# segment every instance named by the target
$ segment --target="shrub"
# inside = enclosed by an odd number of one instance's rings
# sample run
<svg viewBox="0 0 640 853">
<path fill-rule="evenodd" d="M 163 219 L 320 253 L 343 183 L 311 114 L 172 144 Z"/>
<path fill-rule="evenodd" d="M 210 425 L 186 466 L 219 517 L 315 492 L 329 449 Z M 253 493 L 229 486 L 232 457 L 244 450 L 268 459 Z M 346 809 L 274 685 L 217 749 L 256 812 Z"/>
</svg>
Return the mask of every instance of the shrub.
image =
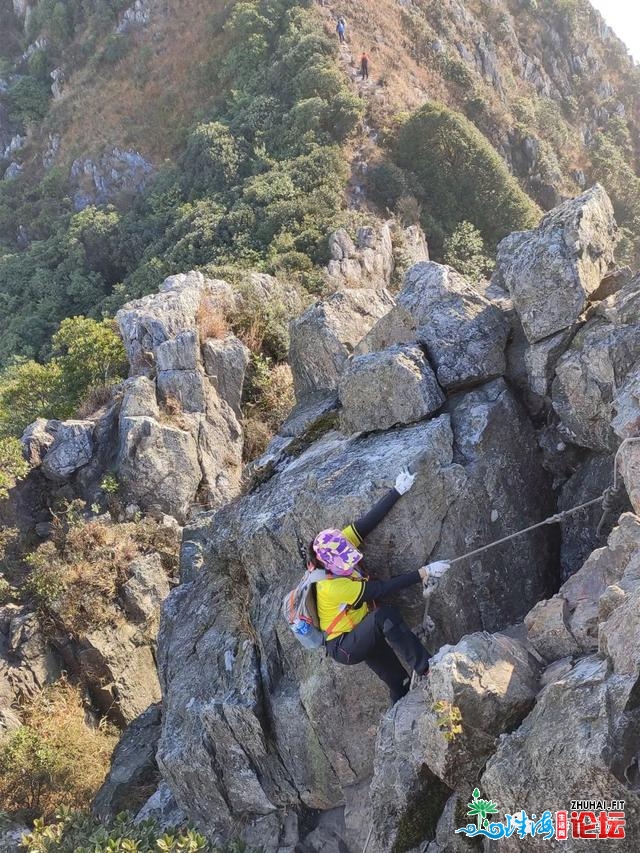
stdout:
<svg viewBox="0 0 640 853">
<path fill-rule="evenodd" d="M 50 92 L 47 86 L 43 81 L 30 76 L 25 76 L 18 80 L 9 91 L 9 108 L 11 120 L 23 125 L 37 124 L 44 118 L 49 108 Z"/>
<path fill-rule="evenodd" d="M 30 467 L 24 458 L 20 441 L 12 437 L 0 437 L 0 500 L 5 499 L 8 495 L 9 490 L 15 486 L 17 482 L 27 476 Z"/>
<path fill-rule="evenodd" d="M 407 195 L 409 190 L 409 184 L 405 171 L 393 163 L 384 162 L 374 167 L 369 174 L 370 189 L 373 199 L 381 208 L 393 210 L 401 198 Z"/>
<path fill-rule="evenodd" d="M 113 727 L 106 724 L 90 728 L 85 721 L 85 710 L 80 691 L 63 680 L 46 689 L 21 710 L 25 725 L 0 740 L 0 798 L 6 811 L 21 820 L 37 818 L 43 815 L 51 817 L 57 807 L 87 808 L 106 774 L 111 753 L 117 741 L 117 733 Z"/>
<path fill-rule="evenodd" d="M 211 299 L 205 297 L 201 301 L 197 312 L 196 319 L 197 326 L 199 333 L 200 341 L 203 342 L 208 339 L 222 339 L 228 334 L 229 328 L 227 321 L 223 312 L 219 307 L 215 305 Z"/>
<path fill-rule="evenodd" d="M 484 242 L 480 233 L 471 223 L 465 221 L 460 223 L 452 234 L 444 240 L 444 249 L 443 258 L 445 263 L 455 268 L 463 275 L 474 281 L 489 275 L 494 266 L 494 262 L 486 255 Z"/>
<path fill-rule="evenodd" d="M 245 439 L 243 451 L 245 460 L 249 461 L 264 452 L 268 443 L 291 411 L 295 402 L 291 370 L 288 364 L 272 364 L 268 358 L 252 353 L 251 363 L 247 375 L 243 397 L 245 419 L 244 423 Z"/>
<path fill-rule="evenodd" d="M 445 231 L 452 234 L 458 222 L 465 220 L 474 222 L 490 250 L 496 247 L 497 242 L 512 231 L 530 228 L 537 222 L 540 211 L 520 187 L 488 140 L 462 115 L 437 104 L 427 104 L 415 112 L 401 125 L 393 152 L 396 163 L 415 174 L 417 181 L 413 188 L 415 193 L 429 211 L 442 225 Z"/>
</svg>

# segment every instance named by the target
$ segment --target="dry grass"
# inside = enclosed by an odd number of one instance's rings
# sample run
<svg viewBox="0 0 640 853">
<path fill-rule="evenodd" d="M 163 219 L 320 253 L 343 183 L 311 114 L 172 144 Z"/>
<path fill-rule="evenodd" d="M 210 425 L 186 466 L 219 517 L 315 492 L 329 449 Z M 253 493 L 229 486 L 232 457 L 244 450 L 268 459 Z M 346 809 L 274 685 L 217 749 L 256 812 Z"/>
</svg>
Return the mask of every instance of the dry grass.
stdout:
<svg viewBox="0 0 640 853">
<path fill-rule="evenodd" d="M 50 819 L 61 806 L 77 809 L 88 809 L 109 768 L 111 754 L 117 743 L 119 734 L 115 727 L 105 722 L 98 725 L 87 725 L 87 713 L 80 690 L 63 679 L 40 693 L 32 702 L 21 710 L 25 727 L 14 736 L 8 735 L 0 741 L 0 801 L 4 810 L 23 818 L 42 816 Z M 24 745 L 21 749 L 18 745 L 19 738 Z"/>
<path fill-rule="evenodd" d="M 208 298 L 205 297 L 200 303 L 196 316 L 196 322 L 199 333 L 200 341 L 203 342 L 209 339 L 223 339 L 229 332 L 229 325 L 226 319 L 224 312 Z"/>
<path fill-rule="evenodd" d="M 261 456 L 265 451 L 269 443 L 275 434 L 275 430 L 261 417 L 257 413 L 251 412 L 243 421 L 244 436 L 243 453 L 243 458 L 245 462 L 249 462 Z"/>
<path fill-rule="evenodd" d="M 111 402 L 113 394 L 113 385 L 98 385 L 90 388 L 78 408 L 77 413 L 77 417 L 84 419 L 88 418 L 94 415 Z"/>
</svg>

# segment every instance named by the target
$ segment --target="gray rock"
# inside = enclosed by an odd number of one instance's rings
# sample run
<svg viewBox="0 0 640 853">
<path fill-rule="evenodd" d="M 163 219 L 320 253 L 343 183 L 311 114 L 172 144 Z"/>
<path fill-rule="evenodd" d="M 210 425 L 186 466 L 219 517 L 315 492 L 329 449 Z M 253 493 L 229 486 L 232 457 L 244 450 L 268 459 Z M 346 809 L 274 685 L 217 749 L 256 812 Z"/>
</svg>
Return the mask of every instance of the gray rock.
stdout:
<svg viewBox="0 0 640 853">
<path fill-rule="evenodd" d="M 115 198 L 122 192 L 142 192 L 153 170 L 153 165 L 149 162 L 137 151 L 114 148 L 96 161 L 89 158 L 73 160 L 70 172 L 70 183 L 77 188 L 74 194 L 74 208 L 80 210 L 91 204 L 103 204 Z"/>
<path fill-rule="evenodd" d="M 382 430 L 401 423 L 406 424 L 420 420 L 436 412 L 446 399 L 420 347 L 406 345 L 391 347 L 381 352 L 359 356 L 350 361 L 339 382 L 339 396 L 342 408 L 340 417 L 341 429 L 347 434 L 362 431 Z"/>
<path fill-rule="evenodd" d="M 20 853 L 24 848 L 22 844 L 22 840 L 30 831 L 26 826 L 22 826 L 17 824 L 11 823 L 10 825 L 0 828 L 0 849 L 5 853 Z"/>
<path fill-rule="evenodd" d="M 206 374 L 220 397 L 228 403 L 238 418 L 242 417 L 241 404 L 245 375 L 250 359 L 250 351 L 238 338 L 231 334 L 222 339 L 208 339 L 203 345 L 203 355 Z"/>
<path fill-rule="evenodd" d="M 617 436 L 623 439 L 630 438 L 640 435 L 640 362 L 628 375 L 625 381 L 614 396 L 612 407 L 614 415 L 612 421 L 612 427 Z"/>
<path fill-rule="evenodd" d="M 304 399 L 296 405 L 281 427 L 279 435 L 286 437 L 299 437 L 313 429 L 319 422 L 337 409 L 339 404 L 338 395 L 334 392 L 321 391 L 307 395 Z"/>
<path fill-rule="evenodd" d="M 19 705 L 34 698 L 42 689 L 56 681 L 60 676 L 59 663 L 45 639 L 40 623 L 36 614 L 16 605 L 0 606 L 0 708 L 2 712 L 1 728 L 14 729 L 19 722 Z"/>
<path fill-rule="evenodd" d="M 166 341 L 157 346 L 155 350 L 156 362 L 158 371 L 186 371 L 195 370 L 200 362 L 200 351 L 198 334 L 195 329 L 189 329 Z"/>
<path fill-rule="evenodd" d="M 617 841 L 616 846 L 623 851 L 636 851 L 640 838 L 637 820 L 640 804 L 635 781 L 638 749 L 638 711 L 631 697 L 638 674 L 631 678 L 609 673 L 606 661 L 591 657 L 579 661 L 569 674 L 550 684 L 542 690 L 531 713 L 516 731 L 503 737 L 494 756 L 489 759 L 480 787 L 483 794 L 497 803 L 501 813 L 513 813 L 521 809 L 539 816 L 543 808 L 553 812 L 567 809 L 576 791 L 589 791 L 588 798 L 624 800 L 627 819 L 626 839 Z M 513 837 L 500 840 L 500 849 L 507 852 L 538 850 L 540 842 L 537 838 L 520 839 Z M 562 847 L 570 852 L 586 849 L 583 842 L 570 838 Z"/>
<path fill-rule="evenodd" d="M 159 827 L 164 831 L 181 826 L 186 823 L 186 817 L 184 813 L 178 806 L 169 788 L 166 783 L 161 782 L 156 790 L 136 815 L 135 822 L 138 823 L 147 820 L 154 820 Z"/>
<path fill-rule="evenodd" d="M 509 236 L 499 244 L 496 280 L 504 283 L 509 291 L 529 341 L 533 343 L 571 326 L 581 316 L 590 295 L 596 292 L 613 263 L 613 251 L 615 243 L 615 223 L 611 203 L 604 189 L 598 184 L 580 196 L 563 203 L 544 217 L 537 229 Z"/>
<path fill-rule="evenodd" d="M 378 731 L 374 776 L 370 787 L 371 817 L 374 828 L 372 849 L 384 853 L 406 848 L 426 839 L 434 839 L 436 832 L 436 824 L 454 788 L 467 782 L 474 784 L 488 757 L 494 750 L 498 735 L 518 724 L 533 706 L 538 684 L 538 667 L 521 644 L 503 635 L 480 633 L 467 636 L 455 647 L 446 646 L 432 659 L 430 673 L 424 688 L 412 691 L 385 715 Z M 453 709 L 458 709 L 462 718 L 462 732 L 450 732 Z M 429 800 L 429 808 L 425 808 L 425 799 Z"/>
<path fill-rule="evenodd" d="M 101 820 L 110 820 L 123 811 L 136 811 L 148 798 L 149 790 L 154 788 L 158 783 L 159 775 L 155 754 L 160 733 L 161 719 L 160 706 L 153 705 L 131 722 L 123 734 L 113 754 L 110 769 L 106 779 L 96 794 L 92 807 L 93 814 Z"/>
<path fill-rule="evenodd" d="M 640 514 L 640 442 L 634 442 L 625 445 L 621 452 L 621 474 L 631 503 L 635 512 Z"/>
<path fill-rule="evenodd" d="M 187 517 L 202 478 L 197 442 L 189 432 L 161 423 L 149 417 L 129 417 L 121 419 L 117 472 L 118 480 L 123 486 L 125 501 L 137 503 L 145 511 L 153 507 L 175 516 L 180 522 Z"/>
<path fill-rule="evenodd" d="M 615 450 L 619 442 L 611 426 L 613 415 L 613 400 L 640 358 L 640 280 L 636 278 L 622 290 L 593 308 L 591 320 L 577 334 L 568 350 L 559 360 L 552 388 L 553 406 L 559 417 L 567 437 L 576 444 L 600 451 Z"/>
<path fill-rule="evenodd" d="M 414 343 L 417 339 L 417 323 L 410 313 L 398 305 L 379 320 L 375 324 L 353 351 L 356 356 L 380 351 L 397 344 Z"/>
<path fill-rule="evenodd" d="M 162 603 L 169 593 L 169 582 L 159 554 L 153 553 L 141 558 L 130 565 L 128 571 L 130 575 L 129 580 L 122 586 L 120 594 L 128 615 L 135 621 L 157 621 Z"/>
<path fill-rule="evenodd" d="M 171 276 L 164 281 L 159 292 L 127 304 L 117 312 L 116 317 L 123 339 L 133 374 L 152 372 L 155 365 L 155 351 L 161 344 L 188 330 L 196 330 L 198 313 L 204 301 L 221 310 L 231 308 L 235 303 L 232 289 L 225 281 L 208 279 L 199 271 Z"/>
<path fill-rule="evenodd" d="M 525 618 L 528 634 L 528 640 L 542 657 L 549 661 L 554 661 L 558 659 L 577 655 L 581 650 L 579 645 L 568 626 L 569 612 L 567 601 L 561 597 L 557 596 L 551 599 L 539 602 Z"/>
<path fill-rule="evenodd" d="M 24 456 L 31 465 L 36 467 L 42 464 L 44 457 L 54 442 L 59 422 L 42 418 L 38 418 L 26 428 L 21 438 Z"/>
<path fill-rule="evenodd" d="M 127 379 L 123 384 L 123 396 L 120 411 L 120 419 L 140 417 L 146 417 L 158 420 L 160 416 L 159 408 L 157 403 L 155 382 L 144 376 L 137 376 Z"/>
<path fill-rule="evenodd" d="M 47 478 L 55 482 L 62 483 L 68 481 L 76 471 L 90 462 L 94 452 L 93 434 L 94 430 L 94 423 L 90 421 L 67 421 L 58 423 L 55 434 L 55 439 L 47 451 L 42 462 L 41 471 Z"/>
<path fill-rule="evenodd" d="M 187 413 L 200 413 L 206 411 L 206 402 L 207 392 L 204 374 L 199 370 L 167 370 L 158 372 L 157 377 L 157 386 L 159 394 L 166 404 L 174 405 L 177 403 L 181 411 Z"/>
<path fill-rule="evenodd" d="M 319 390 L 334 390 L 337 386 L 339 377 L 344 369 L 350 354 L 376 321 L 393 307 L 392 297 L 385 291 L 376 291 L 362 288 L 346 290 L 335 293 L 325 301 L 316 303 L 290 324 L 290 335 L 291 341 L 289 359 L 293 375 L 296 396 L 299 400 L 306 394 Z"/>
<path fill-rule="evenodd" d="M 340 229 L 329 236 L 329 250 L 332 258 L 327 265 L 327 275 L 332 285 L 337 288 L 370 287 L 377 289 L 389 286 L 394 266 L 393 247 L 389 222 L 377 227 L 366 226 L 358 228 L 355 243 L 344 229 Z"/>
<path fill-rule="evenodd" d="M 125 10 L 119 23 L 116 29 L 117 33 L 125 33 L 137 29 L 146 27 L 149 23 L 151 18 L 151 5 L 149 0 L 135 0 L 132 6 Z"/>
<path fill-rule="evenodd" d="M 440 385 L 446 390 L 453 390 L 474 385 L 501 375 L 505 372 L 506 364 L 504 352 L 508 334 L 508 323 L 503 314 L 452 268 L 433 263 L 420 263 L 407 272 L 403 289 L 398 297 L 398 305 L 411 315 L 418 325 L 417 340 L 424 345 Z"/>
</svg>

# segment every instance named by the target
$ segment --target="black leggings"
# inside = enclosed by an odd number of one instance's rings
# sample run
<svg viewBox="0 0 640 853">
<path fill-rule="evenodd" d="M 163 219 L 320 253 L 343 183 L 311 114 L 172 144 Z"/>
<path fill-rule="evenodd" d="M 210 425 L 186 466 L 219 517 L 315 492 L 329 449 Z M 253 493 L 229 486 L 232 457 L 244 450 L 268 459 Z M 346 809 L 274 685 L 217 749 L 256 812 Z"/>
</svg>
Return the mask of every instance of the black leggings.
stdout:
<svg viewBox="0 0 640 853">
<path fill-rule="evenodd" d="M 335 661 L 342 664 L 351 665 L 363 662 L 389 687 L 392 702 L 395 702 L 407 693 L 409 688 L 409 679 L 406 671 L 399 659 L 398 655 L 419 675 L 425 674 L 429 665 L 429 655 L 418 639 L 408 627 L 398 609 L 388 605 L 384 605 L 369 614 L 352 630 L 327 642 L 326 646 L 327 652 Z"/>
</svg>

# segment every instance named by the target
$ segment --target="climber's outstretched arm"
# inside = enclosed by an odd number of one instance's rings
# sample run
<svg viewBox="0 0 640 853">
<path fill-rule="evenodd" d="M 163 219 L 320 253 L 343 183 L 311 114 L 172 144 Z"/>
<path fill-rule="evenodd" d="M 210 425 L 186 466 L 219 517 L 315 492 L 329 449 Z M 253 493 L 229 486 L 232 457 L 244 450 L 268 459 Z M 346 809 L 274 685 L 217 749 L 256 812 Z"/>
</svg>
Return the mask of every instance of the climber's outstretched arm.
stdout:
<svg viewBox="0 0 640 853">
<path fill-rule="evenodd" d="M 343 534 L 355 547 L 359 547 L 365 538 L 381 521 L 385 517 L 401 496 L 411 489 L 417 475 L 409 473 L 407 469 L 403 469 L 396 479 L 395 486 L 374 505 L 367 513 L 344 529 Z"/>
</svg>

